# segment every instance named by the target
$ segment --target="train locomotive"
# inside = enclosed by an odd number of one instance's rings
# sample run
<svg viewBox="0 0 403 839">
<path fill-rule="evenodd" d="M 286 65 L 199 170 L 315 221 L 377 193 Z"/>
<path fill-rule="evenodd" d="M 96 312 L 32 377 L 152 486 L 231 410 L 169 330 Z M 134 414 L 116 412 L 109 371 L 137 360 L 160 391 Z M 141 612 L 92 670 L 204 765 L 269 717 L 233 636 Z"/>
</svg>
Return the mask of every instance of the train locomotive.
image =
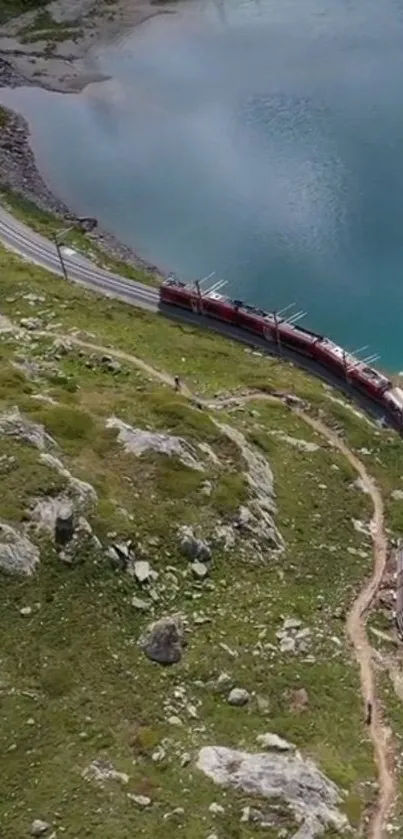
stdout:
<svg viewBox="0 0 403 839">
<path fill-rule="evenodd" d="M 247 304 L 240 300 L 233 300 L 213 290 L 203 293 L 198 282 L 192 286 L 170 276 L 160 285 L 160 302 L 165 305 L 177 307 L 205 317 L 214 319 L 252 334 L 272 344 L 289 349 L 316 362 L 340 380 L 347 381 L 350 386 L 384 409 L 387 418 L 396 427 L 403 431 L 403 390 L 396 386 L 388 377 L 346 351 L 328 338 L 298 325 L 276 314 Z"/>
</svg>

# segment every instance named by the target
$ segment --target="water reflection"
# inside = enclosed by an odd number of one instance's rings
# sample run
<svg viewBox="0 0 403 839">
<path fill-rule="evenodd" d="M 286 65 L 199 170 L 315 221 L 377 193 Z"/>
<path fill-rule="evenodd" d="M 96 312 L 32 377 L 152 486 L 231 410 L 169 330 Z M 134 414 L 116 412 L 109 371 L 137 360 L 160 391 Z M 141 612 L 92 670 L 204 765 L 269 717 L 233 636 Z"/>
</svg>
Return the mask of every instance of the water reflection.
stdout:
<svg viewBox="0 0 403 839">
<path fill-rule="evenodd" d="M 214 270 L 228 277 L 233 294 L 244 295 L 264 305 L 285 305 L 292 300 L 309 311 L 309 322 L 346 343 L 367 343 L 371 336 L 385 363 L 403 367 L 400 313 L 402 309 L 403 225 L 403 85 L 403 18 L 394 0 L 386 0 L 381 8 L 376 0 L 311 0 L 303 4 L 295 0 L 211 0 L 202 4 L 185 4 L 177 16 L 161 16 L 93 55 L 94 68 L 111 77 L 106 83 L 92 85 L 80 96 L 59 96 L 31 90 L 9 94 L 31 121 L 34 143 L 42 168 L 58 193 L 83 214 L 96 215 L 104 224 L 160 265 L 190 278 Z"/>
</svg>

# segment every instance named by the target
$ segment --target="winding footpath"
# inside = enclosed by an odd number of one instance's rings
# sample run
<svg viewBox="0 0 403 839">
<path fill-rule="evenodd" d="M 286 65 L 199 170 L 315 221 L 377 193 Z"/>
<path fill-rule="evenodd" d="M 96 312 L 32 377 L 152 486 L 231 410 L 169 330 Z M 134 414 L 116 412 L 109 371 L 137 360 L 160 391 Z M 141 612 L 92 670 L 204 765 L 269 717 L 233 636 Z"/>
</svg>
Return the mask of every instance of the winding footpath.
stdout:
<svg viewBox="0 0 403 839">
<path fill-rule="evenodd" d="M 300 418 L 331 443 L 348 461 L 358 474 L 372 501 L 374 511 L 371 526 L 374 562 L 372 575 L 358 595 L 347 617 L 346 629 L 360 670 L 361 691 L 364 703 L 371 702 L 373 710 L 370 730 L 378 772 L 379 792 L 367 826 L 367 839 L 384 839 L 387 820 L 394 802 L 396 791 L 396 782 L 391 759 L 391 748 L 382 720 L 381 708 L 377 695 L 372 659 L 372 650 L 366 633 L 366 619 L 368 611 L 375 597 L 384 572 L 387 556 L 387 539 L 385 534 L 383 501 L 379 489 L 361 461 L 331 429 L 296 406 L 289 406 Z M 96 291 L 116 297 L 131 304 L 155 312 L 160 311 L 158 291 L 96 267 L 81 255 L 65 255 L 65 262 L 70 279 Z M 58 274 L 62 274 L 54 244 L 34 232 L 0 208 L 0 241 L 24 258 Z M 96 345 L 71 336 L 59 335 L 75 344 L 94 351 L 105 351 L 142 369 L 145 373 L 173 386 L 173 376 L 157 370 L 142 360 L 125 352 Z M 221 400 L 203 400 L 198 398 L 188 388 L 184 387 L 180 390 L 184 396 L 202 407 L 213 409 L 224 404 Z M 213 328 L 233 338 L 255 345 L 259 342 L 224 325 L 214 324 Z M 236 402 L 263 398 L 273 401 L 281 401 L 279 396 L 251 393 L 239 398 Z M 178 313 L 178 319 L 195 320 L 190 313 Z M 309 371 L 323 377 L 323 373 L 308 366 Z M 330 377 L 325 378 L 340 388 L 340 383 L 331 381 Z M 287 358 L 299 362 L 290 353 Z M 268 351 L 267 344 L 261 347 Z"/>
<path fill-rule="evenodd" d="M 371 497 L 374 512 L 370 527 L 374 559 L 372 575 L 358 595 L 347 616 L 346 627 L 360 670 L 361 691 L 365 703 L 371 703 L 373 709 L 370 730 L 378 772 L 379 793 L 377 803 L 373 810 L 368 827 L 368 839 L 381 839 L 385 834 L 385 825 L 396 795 L 396 783 L 395 774 L 391 764 L 390 753 L 391 749 L 382 720 L 382 716 L 377 698 L 374 671 L 372 663 L 373 654 L 366 630 L 366 615 L 376 595 L 384 573 L 387 559 L 387 539 L 385 531 L 384 508 L 382 496 L 374 480 L 368 473 L 364 465 L 339 437 L 320 421 L 297 409 L 296 413 L 307 423 L 340 451 L 359 475 L 363 487 Z"/>
</svg>

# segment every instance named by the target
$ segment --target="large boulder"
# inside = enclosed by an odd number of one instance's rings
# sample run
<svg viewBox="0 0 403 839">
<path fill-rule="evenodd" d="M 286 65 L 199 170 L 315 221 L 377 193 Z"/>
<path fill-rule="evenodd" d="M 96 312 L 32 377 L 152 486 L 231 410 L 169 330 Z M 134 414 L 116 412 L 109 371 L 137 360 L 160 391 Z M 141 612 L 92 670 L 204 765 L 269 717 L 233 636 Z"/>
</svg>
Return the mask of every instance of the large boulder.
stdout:
<svg viewBox="0 0 403 839">
<path fill-rule="evenodd" d="M 163 665 L 171 665 L 179 662 L 182 656 L 183 648 L 186 644 L 183 624 L 181 618 L 177 615 L 163 617 L 157 621 L 149 625 L 144 633 L 140 638 L 139 643 L 140 647 L 148 658 Z"/>
<path fill-rule="evenodd" d="M 347 817 L 338 809 L 341 798 L 337 786 L 321 772 L 312 760 L 303 758 L 297 750 L 294 754 L 273 752 L 255 754 L 219 746 L 208 746 L 199 751 L 197 767 L 218 784 L 227 787 L 231 786 L 247 794 L 277 801 L 281 797 L 289 807 L 300 827 L 293 839 L 311 839 L 322 834 L 326 829 L 331 828 L 337 831 L 342 831 L 348 827 Z"/>
<path fill-rule="evenodd" d="M 198 561 L 203 562 L 210 561 L 212 557 L 211 550 L 205 541 L 196 537 L 191 527 L 185 525 L 179 528 L 180 546 L 180 551 L 192 561 L 198 560 Z"/>
<path fill-rule="evenodd" d="M 75 528 L 74 513 L 74 509 L 71 502 L 66 502 L 65 504 L 60 506 L 58 513 L 56 517 L 54 534 L 56 545 L 64 546 L 70 542 L 74 535 Z"/>
</svg>

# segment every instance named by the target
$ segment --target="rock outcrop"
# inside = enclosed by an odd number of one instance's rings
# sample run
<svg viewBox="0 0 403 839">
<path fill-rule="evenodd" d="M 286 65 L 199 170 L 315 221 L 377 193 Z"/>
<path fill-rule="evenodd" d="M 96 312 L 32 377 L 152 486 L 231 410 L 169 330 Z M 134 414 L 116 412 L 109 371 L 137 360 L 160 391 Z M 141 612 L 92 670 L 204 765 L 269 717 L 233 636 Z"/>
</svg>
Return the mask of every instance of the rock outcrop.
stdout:
<svg viewBox="0 0 403 839">
<path fill-rule="evenodd" d="M 7 573 L 28 576 L 32 576 L 40 559 L 40 554 L 38 548 L 25 536 L 18 533 L 16 529 L 4 523 L 0 523 L 0 569 Z"/>
<path fill-rule="evenodd" d="M 310 759 L 305 760 L 297 751 L 293 754 L 273 753 L 255 754 L 219 746 L 211 746 L 200 749 L 197 765 L 200 770 L 221 786 L 233 787 L 248 794 L 270 799 L 282 798 L 288 805 L 300 827 L 293 839 L 311 839 L 322 834 L 328 827 L 341 832 L 348 827 L 347 817 L 337 808 L 341 799 L 336 785 L 325 776 Z"/>
<path fill-rule="evenodd" d="M 248 534 L 258 542 L 267 544 L 272 550 L 283 550 L 284 544 L 282 537 L 275 524 L 274 518 L 276 511 L 273 475 L 269 464 L 265 456 L 248 442 L 244 435 L 240 430 L 226 424 L 216 423 L 217 427 L 230 439 L 234 442 L 240 451 L 247 467 L 245 473 L 252 497 L 246 506 L 241 507 L 235 522 L 240 531 Z"/>
<path fill-rule="evenodd" d="M 15 406 L 10 410 L 0 415 L 0 436 L 11 437 L 26 442 L 42 451 L 51 447 L 56 447 L 56 444 L 52 437 L 47 433 L 42 425 L 22 416 L 18 407 Z"/>
<path fill-rule="evenodd" d="M 202 463 L 198 460 L 196 451 L 185 439 L 167 434 L 164 434 L 133 427 L 126 423 L 116 417 L 112 417 L 107 420 L 106 426 L 109 428 L 116 428 L 118 431 L 118 439 L 123 445 L 126 452 L 134 454 L 139 457 L 147 452 L 154 452 L 172 457 L 173 456 L 177 457 L 185 466 L 198 471 L 205 471 Z"/>
</svg>

